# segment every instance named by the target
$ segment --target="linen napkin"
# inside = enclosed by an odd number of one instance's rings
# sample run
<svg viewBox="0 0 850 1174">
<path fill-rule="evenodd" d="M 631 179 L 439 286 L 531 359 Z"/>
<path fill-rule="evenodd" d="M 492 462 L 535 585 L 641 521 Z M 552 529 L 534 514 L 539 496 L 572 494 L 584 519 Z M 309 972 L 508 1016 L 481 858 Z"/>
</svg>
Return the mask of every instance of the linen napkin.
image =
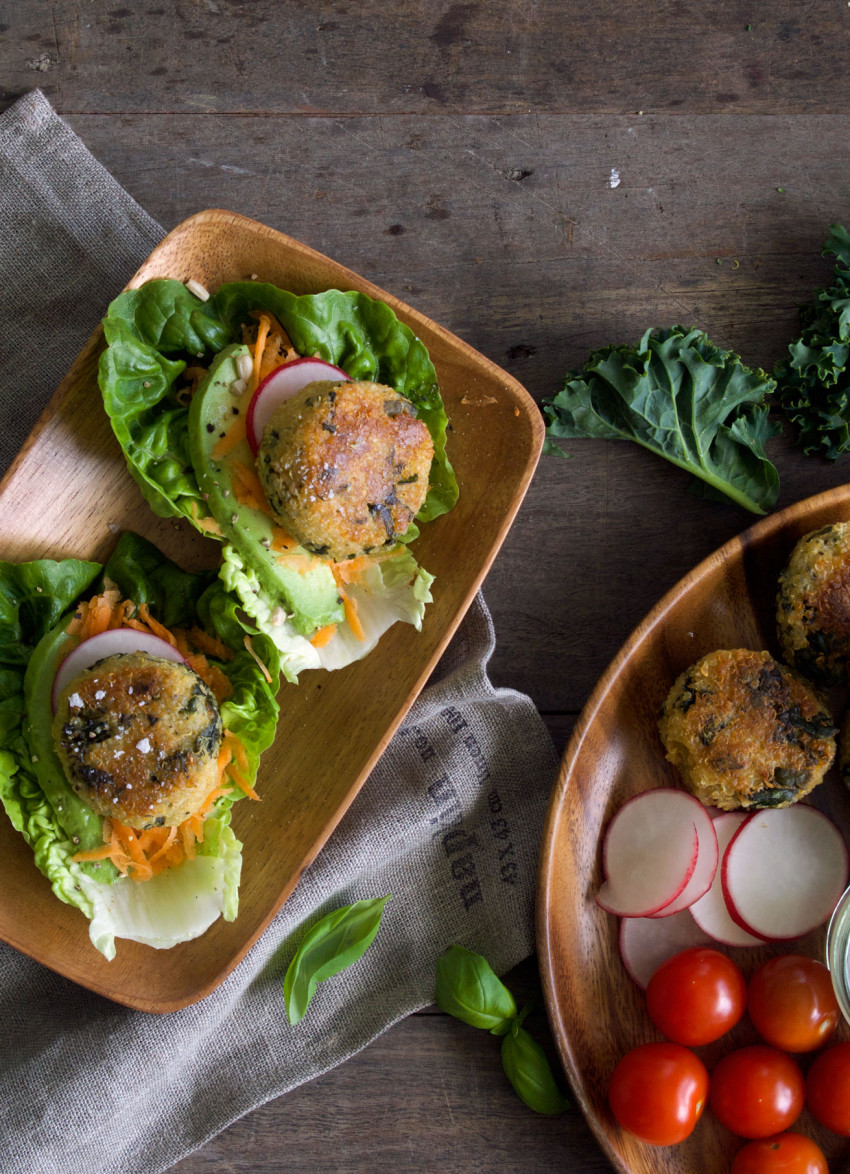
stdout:
<svg viewBox="0 0 850 1174">
<path fill-rule="evenodd" d="M 235 971 L 206 1000 L 168 1016 L 150 1016 L 116 1005 L 54 974 L 0 942 L 0 987 L 4 1024 L 0 1064 L 0 1097 L 4 1106 L 0 1166 L 5 1174 L 154 1174 L 172 1165 L 241 1115 L 350 1057 L 398 1020 L 433 1001 L 435 958 L 455 941 L 483 953 L 500 974 L 532 952 L 536 857 L 545 806 L 557 759 L 541 719 L 527 696 L 491 686 L 485 670 L 495 642 L 489 612 L 479 595 L 429 683 L 342 822 L 277 918 Z M 37 90 L 0 115 L 0 468 L 4 469 L 109 302 L 164 233 L 95 160 Z M 295 1029 L 287 1025 L 281 979 L 301 936 L 321 915 L 354 899 L 392 894 L 377 940 L 355 967 L 320 985 L 305 1019 Z"/>
</svg>

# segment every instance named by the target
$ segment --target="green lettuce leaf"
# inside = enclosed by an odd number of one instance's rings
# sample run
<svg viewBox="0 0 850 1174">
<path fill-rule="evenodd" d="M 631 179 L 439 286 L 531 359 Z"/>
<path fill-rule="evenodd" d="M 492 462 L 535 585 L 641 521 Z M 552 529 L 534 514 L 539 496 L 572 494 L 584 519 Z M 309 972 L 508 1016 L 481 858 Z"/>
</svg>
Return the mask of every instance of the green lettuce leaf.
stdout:
<svg viewBox="0 0 850 1174">
<path fill-rule="evenodd" d="M 444 447 L 448 425 L 433 365 L 424 346 L 385 304 L 357 292 L 330 291 L 300 297 L 263 282 L 226 283 L 211 300 L 202 303 L 179 282 L 161 278 L 119 296 L 110 305 L 103 327 L 108 346 L 100 359 L 99 380 L 106 410 L 129 466 L 147 501 L 159 516 L 186 516 L 195 524 L 208 515 L 188 457 L 185 410 L 173 393 L 174 381 L 193 357 L 208 358 L 238 338 L 253 309 L 267 309 L 277 316 L 300 353 L 318 356 L 343 368 L 353 378 L 383 382 L 410 398 L 431 434 L 435 449 L 428 496 L 417 518 L 428 522 L 454 507 L 459 489 Z M 166 355 L 184 356 L 172 362 Z"/>
<path fill-rule="evenodd" d="M 648 330 L 637 346 L 607 347 L 593 353 L 581 372 L 571 372 L 562 391 L 544 403 L 549 438 L 589 437 L 615 440 L 630 439 L 696 476 L 714 490 L 754 513 L 762 514 L 774 506 L 779 492 L 779 475 L 765 453 L 765 442 L 780 430 L 769 419 L 767 398 L 776 385 L 763 371 L 746 368 L 734 353 L 720 350 L 699 330 L 675 326 L 668 330 Z"/>
<path fill-rule="evenodd" d="M 268 595 L 253 569 L 248 566 L 237 549 L 226 543 L 223 548 L 222 579 L 228 590 L 239 597 L 245 612 L 275 646 L 280 657 L 281 671 L 286 679 L 295 683 L 300 672 L 310 668 L 338 669 L 360 659 L 371 651 L 391 625 L 398 621 L 406 622 L 421 630 L 426 604 L 432 602 L 430 588 L 434 578 L 421 567 L 406 549 L 396 557 L 373 562 L 366 569 L 360 581 L 346 585 L 346 591 L 356 604 L 363 639 L 356 637 L 347 623 L 339 624 L 330 640 L 318 648 L 298 632 L 290 619 L 280 616 L 277 601 Z"/>
<path fill-rule="evenodd" d="M 779 399 L 783 410 L 795 429 L 797 444 L 808 454 L 819 454 L 833 461 L 850 449 L 850 372 L 847 367 L 850 354 L 850 235 L 840 224 L 832 224 L 823 255 L 836 257 L 831 285 L 817 292 L 810 303 L 800 308 L 800 336 L 788 346 L 788 356 L 778 362 L 774 371 L 779 387 Z"/>
<path fill-rule="evenodd" d="M 187 354 L 200 358 L 211 355 L 226 345 L 231 339 L 227 326 L 222 322 L 211 301 L 203 301 L 189 291 L 183 283 L 173 279 L 161 279 L 146 283 L 138 289 L 126 291 L 113 301 L 108 309 L 108 319 L 123 321 L 136 338 L 154 348 L 161 354 Z"/>
<path fill-rule="evenodd" d="M 139 535 L 123 533 L 106 566 L 71 560 L 22 564 L 0 563 L 0 800 L 11 822 L 32 848 L 36 864 L 60 899 L 79 908 L 90 920 L 90 940 L 108 957 L 114 956 L 116 936 L 164 948 L 201 934 L 219 914 L 232 921 L 237 911 L 242 848 L 229 826 L 231 807 L 242 795 L 237 790 L 219 799 L 207 822 L 197 858 L 141 884 L 120 876 L 111 862 L 78 863 L 72 859 L 77 851 L 102 844 L 102 820 L 71 790 L 53 747 L 50 695 L 56 667 L 62 653 L 70 610 L 78 599 L 91 595 L 98 578 L 117 584 L 126 597 L 148 604 L 157 617 L 174 626 L 199 626 L 232 648 L 234 659 L 218 663 L 234 690 L 221 707 L 223 725 L 239 737 L 247 753 L 249 781 L 254 782 L 261 753 L 273 742 L 278 710 L 275 698 L 279 676 L 279 656 L 272 641 L 243 621 L 238 599 L 229 596 L 215 573 L 186 574 Z M 244 643 L 246 634 L 269 671 L 270 681 Z"/>
<path fill-rule="evenodd" d="M 188 406 L 179 402 L 173 390 L 174 382 L 186 367 L 185 361 L 170 361 L 150 344 L 139 339 L 123 320 L 106 318 L 103 331 L 109 345 L 99 359 L 99 381 L 107 414 L 125 456 L 129 470 L 154 513 L 162 517 L 185 516 L 194 522 L 193 510 L 204 516 L 206 512 L 193 472 L 187 442 Z"/>
<path fill-rule="evenodd" d="M 354 378 L 374 380 L 389 385 L 411 399 L 432 437 L 435 450 L 427 497 L 416 521 L 426 523 L 453 508 L 459 489 L 445 450 L 447 420 L 432 363 L 423 344 L 389 307 L 360 293 L 334 290 L 300 297 L 262 282 L 225 283 L 214 297 L 202 303 L 179 282 L 159 279 L 122 295 L 111 304 L 103 326 L 108 345 L 100 360 L 99 379 L 105 407 L 132 474 L 149 504 L 160 517 L 185 517 L 200 531 L 221 538 L 194 470 L 189 445 L 189 413 L 177 381 L 182 371 L 200 355 L 206 363 L 241 338 L 242 326 L 252 321 L 252 311 L 266 309 L 278 317 L 299 353 L 318 356 L 343 368 Z M 287 679 L 295 681 L 301 668 L 348 662 L 357 650 L 362 657 L 373 645 L 372 639 L 355 641 L 344 623 L 339 626 L 345 637 L 320 655 L 292 627 L 310 634 L 318 623 L 311 611 L 300 614 L 297 601 L 246 594 L 245 581 L 257 577 L 239 561 L 240 574 L 233 574 L 233 553 L 226 556 L 221 572 L 227 585 L 239 583 L 247 611 L 267 634 L 272 631 Z M 390 625 L 385 621 L 393 613 L 419 625 L 430 576 L 416 567 L 405 590 L 378 574 L 365 602 L 370 632 Z M 284 603 L 294 623 L 271 625 L 268 617 Z M 418 525 L 412 524 L 400 542 L 411 542 L 419 535 Z M 383 591 L 386 595 L 373 624 L 374 598 Z"/>
</svg>

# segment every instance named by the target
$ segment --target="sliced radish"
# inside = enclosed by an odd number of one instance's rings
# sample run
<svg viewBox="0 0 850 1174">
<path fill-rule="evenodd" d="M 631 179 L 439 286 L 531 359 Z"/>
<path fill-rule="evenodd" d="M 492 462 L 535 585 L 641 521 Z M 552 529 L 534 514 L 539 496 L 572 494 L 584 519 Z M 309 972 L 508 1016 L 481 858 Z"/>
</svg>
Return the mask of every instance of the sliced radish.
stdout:
<svg viewBox="0 0 850 1174">
<path fill-rule="evenodd" d="M 246 416 L 246 432 L 249 445 L 253 454 L 257 454 L 265 426 L 277 407 L 310 383 L 321 380 L 348 381 L 350 377 L 338 367 L 317 358 L 299 358 L 276 368 L 260 383 L 250 401 Z"/>
<path fill-rule="evenodd" d="M 729 946 L 752 946 L 763 945 L 763 940 L 753 935 L 738 925 L 729 914 L 723 892 L 722 865 L 716 871 L 714 880 L 708 891 L 689 908 L 694 920 L 712 939 Z M 719 813 L 713 820 L 721 863 L 727 846 L 743 822 L 751 817 L 748 813 L 740 811 Z"/>
<path fill-rule="evenodd" d="M 799 803 L 787 808 L 758 811 L 745 820 L 734 834 L 724 855 L 721 870 L 723 892 L 730 916 L 742 929 L 764 940 L 790 940 L 801 936 L 827 921 L 847 884 L 848 870 L 848 851 L 841 833 L 832 820 L 815 808 Z"/>
<path fill-rule="evenodd" d="M 644 989 L 658 966 L 672 956 L 689 947 L 710 944 L 712 939 L 698 926 L 688 909 L 684 909 L 668 917 L 634 918 L 622 918 L 620 922 L 619 943 L 621 958 L 628 973 L 637 986 Z"/>
<path fill-rule="evenodd" d="M 694 807 L 701 808 L 697 800 L 685 792 L 666 787 L 639 793 L 623 805 L 610 822 L 603 841 L 603 869 L 606 879 L 596 897 L 597 904 L 606 911 L 623 916 L 650 916 L 667 906 L 681 894 L 694 874 L 698 857 L 699 840 Z"/>
<path fill-rule="evenodd" d="M 691 906 L 709 890 L 717 874 L 719 855 L 718 843 L 714 825 L 708 810 L 698 802 L 693 809 L 694 822 L 698 832 L 698 857 L 693 874 L 682 892 L 668 905 L 652 916 L 656 918 L 663 918 L 674 915 Z"/>
<path fill-rule="evenodd" d="M 57 708 L 59 696 L 72 679 L 101 660 L 116 655 L 140 652 L 163 659 L 185 663 L 185 659 L 177 649 L 165 640 L 152 634 L 129 628 L 118 628 L 107 630 L 82 641 L 60 663 L 55 676 L 52 691 L 52 702 L 54 713 Z"/>
</svg>

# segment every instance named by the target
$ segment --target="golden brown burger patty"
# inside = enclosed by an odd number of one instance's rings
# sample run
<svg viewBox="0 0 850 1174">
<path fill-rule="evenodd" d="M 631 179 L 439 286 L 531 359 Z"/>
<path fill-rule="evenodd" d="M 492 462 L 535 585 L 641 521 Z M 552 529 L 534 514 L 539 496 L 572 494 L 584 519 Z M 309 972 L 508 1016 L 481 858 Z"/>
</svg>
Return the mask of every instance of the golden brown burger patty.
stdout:
<svg viewBox="0 0 850 1174">
<path fill-rule="evenodd" d="M 258 474 L 273 512 L 292 537 L 311 551 L 338 560 L 354 557 L 394 543 L 409 527 L 426 498 L 434 446 L 427 428 L 416 416 L 415 405 L 389 387 L 369 382 L 345 381 L 320 381 L 309 384 L 275 410 L 265 427 L 257 459 Z"/>
<path fill-rule="evenodd" d="M 787 566 L 780 576 L 777 603 L 777 615 L 779 639 L 788 662 L 804 675 L 827 685 L 847 682 L 850 659 L 850 522 L 833 524 L 805 535 L 795 546 Z"/>
<path fill-rule="evenodd" d="M 704 804 L 727 810 L 754 807 L 783 807 L 797 801 L 822 781 L 835 756 L 835 727 L 823 699 L 811 685 L 764 651 L 724 650 L 709 653 L 678 677 L 664 704 L 659 726 L 668 759 L 677 766 L 688 789 Z"/>
<path fill-rule="evenodd" d="M 177 825 L 198 809 L 217 783 L 217 758 L 222 736 L 222 724 L 216 701 L 208 687 L 187 665 L 139 653 L 110 656 L 74 678 L 60 695 L 53 727 L 55 746 L 72 788 L 94 811 L 135 828 Z"/>
</svg>

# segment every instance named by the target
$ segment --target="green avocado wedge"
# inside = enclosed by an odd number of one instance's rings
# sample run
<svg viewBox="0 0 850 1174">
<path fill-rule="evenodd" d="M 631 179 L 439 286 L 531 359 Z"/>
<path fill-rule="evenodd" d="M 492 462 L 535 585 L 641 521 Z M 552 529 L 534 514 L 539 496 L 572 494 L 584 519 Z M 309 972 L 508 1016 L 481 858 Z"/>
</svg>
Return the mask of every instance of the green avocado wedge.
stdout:
<svg viewBox="0 0 850 1174">
<path fill-rule="evenodd" d="M 248 396 L 235 395 L 230 388 L 239 380 L 238 363 L 240 356 L 250 354 L 247 346 L 236 344 L 227 347 L 216 356 L 205 379 L 193 397 L 189 413 L 189 451 L 203 497 L 225 540 L 236 548 L 246 563 L 253 568 L 262 586 L 272 598 L 280 600 L 292 625 L 300 635 L 309 636 L 319 628 L 339 623 L 344 619 L 344 612 L 330 564 L 300 547 L 284 553 L 274 548 L 277 527 L 268 513 L 236 500 L 239 469 L 254 470 L 254 459 L 246 439 L 241 439 L 220 457 L 213 456 L 216 448 L 247 409 Z"/>
<path fill-rule="evenodd" d="M 26 716 L 23 732 L 31 753 L 31 761 L 38 783 L 55 814 L 57 822 L 79 850 L 88 850 L 103 846 L 103 820 L 71 788 L 55 752 L 52 725 L 52 686 L 59 665 L 74 642 L 68 640 L 67 617 L 58 626 L 46 634 L 36 646 L 27 668 L 24 680 L 25 710 Z M 98 865 L 98 874 L 94 873 L 90 865 L 81 867 L 102 882 L 119 874 L 109 861 Z"/>
</svg>

